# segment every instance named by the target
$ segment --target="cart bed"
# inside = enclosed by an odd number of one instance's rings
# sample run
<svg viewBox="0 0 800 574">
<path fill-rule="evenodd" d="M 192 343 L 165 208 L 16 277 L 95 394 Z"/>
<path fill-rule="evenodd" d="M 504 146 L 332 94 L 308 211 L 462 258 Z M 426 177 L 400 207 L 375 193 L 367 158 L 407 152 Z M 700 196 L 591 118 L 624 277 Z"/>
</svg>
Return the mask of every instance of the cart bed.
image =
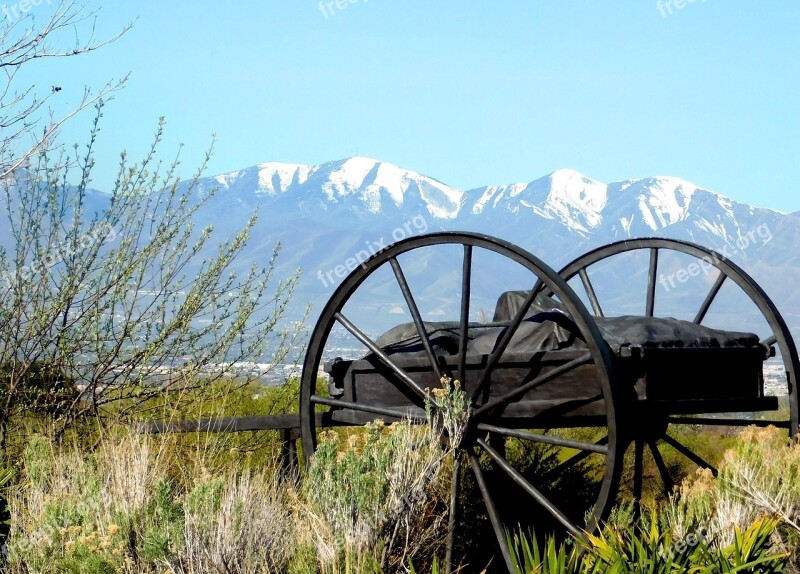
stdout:
<svg viewBox="0 0 800 574">
<path fill-rule="evenodd" d="M 612 354 L 623 400 L 658 403 L 665 412 L 681 414 L 772 410 L 777 409 L 777 398 L 764 396 L 762 364 L 769 352 L 755 334 L 718 330 L 672 318 L 624 316 L 596 319 L 599 329 Z M 530 381 L 581 356 L 587 350 L 571 320 L 556 301 L 540 295 L 530 308 L 493 373 L 485 401 L 501 396 Z M 496 414 L 510 426 L 516 418 L 522 424 L 531 425 L 531 417 L 545 417 L 548 425 L 575 425 L 577 418 L 604 414 L 597 368 L 589 364 L 577 367 L 530 391 Z M 327 362 L 323 367 L 331 376 L 330 394 L 348 401 L 389 407 L 408 408 L 413 404 L 409 389 L 375 356 L 371 354 L 354 361 L 337 360 Z M 466 369 L 463 383 L 469 393 L 477 385 L 491 353 L 528 293 L 509 292 L 500 296 L 492 324 L 469 324 Z M 423 388 L 440 387 L 423 347 L 415 325 L 410 323 L 397 326 L 382 335 L 377 343 L 393 362 L 405 371 Z M 453 322 L 425 322 L 425 327 L 435 353 L 445 371 L 457 373 L 459 325 Z M 374 416 L 361 413 L 342 412 L 357 425 Z"/>
</svg>

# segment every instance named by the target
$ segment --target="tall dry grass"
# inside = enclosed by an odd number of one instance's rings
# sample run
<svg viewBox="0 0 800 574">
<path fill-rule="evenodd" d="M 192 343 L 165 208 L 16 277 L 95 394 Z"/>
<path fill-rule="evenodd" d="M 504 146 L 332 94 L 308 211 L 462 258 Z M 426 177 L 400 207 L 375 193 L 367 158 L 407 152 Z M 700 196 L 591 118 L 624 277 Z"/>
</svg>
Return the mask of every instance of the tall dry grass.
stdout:
<svg viewBox="0 0 800 574">
<path fill-rule="evenodd" d="M 48 437 L 35 437 L 24 452 L 23 480 L 8 495 L 12 520 L 8 548 L 7 572 L 231 572 L 252 573 L 284 570 L 291 551 L 294 528 L 286 497 L 274 467 L 229 469 L 224 473 L 204 471 L 201 458 L 184 465 L 175 465 L 174 439 L 122 433 L 104 440 L 98 449 L 90 453 L 77 447 L 56 448 Z M 198 469 L 196 474 L 185 473 L 188 467 Z"/>
<path fill-rule="evenodd" d="M 277 462 L 252 464 L 250 455 L 233 452 L 219 453 L 220 437 L 196 436 L 189 452 L 182 437 L 141 435 L 122 431 L 105 438 L 94 451 L 74 445 L 58 448 L 49 436 L 34 436 L 24 452 L 20 480 L 7 494 L 12 515 L 6 571 L 10 573 L 198 573 L 254 574 L 259 572 L 324 573 L 361 573 L 405 570 L 410 559 L 426 561 L 440 549 L 445 537 L 442 507 L 446 487 L 439 479 L 449 457 L 432 426 L 403 423 L 386 426 L 379 423 L 325 437 L 305 478 L 293 482 L 282 478 Z"/>
</svg>

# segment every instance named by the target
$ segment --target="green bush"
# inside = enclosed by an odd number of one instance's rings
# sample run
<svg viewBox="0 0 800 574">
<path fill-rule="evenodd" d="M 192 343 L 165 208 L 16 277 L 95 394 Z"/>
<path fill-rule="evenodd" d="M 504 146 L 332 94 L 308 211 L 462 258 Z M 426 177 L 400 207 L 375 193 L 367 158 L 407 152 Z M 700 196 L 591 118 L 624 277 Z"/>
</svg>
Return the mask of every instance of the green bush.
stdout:
<svg viewBox="0 0 800 574">
<path fill-rule="evenodd" d="M 19 366 L 13 366 L 8 364 L 0 365 L 0 400 L 4 405 L 9 398 L 9 392 L 13 384 L 16 388 L 10 397 L 12 402 L 9 410 L 18 409 L 30 414 L 46 415 L 50 417 L 58 417 L 67 411 L 77 397 L 79 392 L 73 381 L 60 368 L 38 360 L 28 365 L 23 369 Z"/>
<path fill-rule="evenodd" d="M 446 531 L 441 526 L 444 516 L 441 512 L 444 491 L 436 489 L 448 453 L 442 449 L 437 432 L 427 425 L 416 426 L 406 422 L 386 426 L 379 421 L 347 433 L 332 431 L 323 433 L 301 490 L 303 511 L 307 514 L 302 536 L 308 548 L 315 548 L 322 571 L 360 573 L 379 572 L 407 564 L 409 558 L 430 553 L 442 544 Z"/>
</svg>

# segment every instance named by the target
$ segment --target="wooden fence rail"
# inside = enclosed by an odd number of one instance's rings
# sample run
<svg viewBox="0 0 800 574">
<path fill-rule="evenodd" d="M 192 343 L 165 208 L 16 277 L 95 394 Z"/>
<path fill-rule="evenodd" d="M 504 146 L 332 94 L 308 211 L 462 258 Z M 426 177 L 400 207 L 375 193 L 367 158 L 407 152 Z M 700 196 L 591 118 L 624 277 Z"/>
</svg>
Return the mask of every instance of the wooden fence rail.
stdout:
<svg viewBox="0 0 800 574">
<path fill-rule="evenodd" d="M 142 428 L 142 432 L 152 434 L 205 432 L 212 433 L 244 432 L 266 430 L 275 430 L 280 432 L 281 448 L 279 458 L 281 466 L 285 472 L 295 475 L 298 470 L 297 441 L 300 437 L 300 422 L 298 414 L 277 414 L 275 415 L 261 415 L 238 417 L 225 417 L 176 421 L 160 421 L 147 424 Z M 323 415 L 319 412 L 316 416 L 318 427 L 323 425 Z"/>
</svg>

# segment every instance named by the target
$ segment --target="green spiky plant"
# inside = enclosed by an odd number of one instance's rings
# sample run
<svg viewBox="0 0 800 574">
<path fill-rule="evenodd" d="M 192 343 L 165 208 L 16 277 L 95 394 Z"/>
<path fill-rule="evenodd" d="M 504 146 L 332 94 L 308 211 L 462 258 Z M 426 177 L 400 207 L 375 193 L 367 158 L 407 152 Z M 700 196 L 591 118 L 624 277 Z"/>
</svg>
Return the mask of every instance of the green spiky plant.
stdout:
<svg viewBox="0 0 800 574">
<path fill-rule="evenodd" d="M 515 569 L 515 574 L 554 574 L 578 572 L 581 562 L 581 546 L 567 541 L 559 544 L 552 535 L 547 537 L 542 548 L 538 543 L 535 533 L 531 531 L 528 535 L 518 532 L 507 534 L 507 542 Z"/>
</svg>

